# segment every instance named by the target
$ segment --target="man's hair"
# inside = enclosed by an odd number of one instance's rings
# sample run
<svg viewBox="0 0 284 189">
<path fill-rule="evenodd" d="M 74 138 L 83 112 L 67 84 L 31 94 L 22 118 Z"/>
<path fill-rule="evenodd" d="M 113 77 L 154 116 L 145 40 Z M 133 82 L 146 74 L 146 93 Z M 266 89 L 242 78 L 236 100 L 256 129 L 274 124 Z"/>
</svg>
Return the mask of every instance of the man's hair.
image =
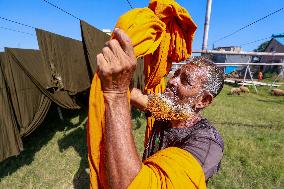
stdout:
<svg viewBox="0 0 284 189">
<path fill-rule="evenodd" d="M 209 58 L 201 56 L 197 57 L 195 57 L 190 59 L 189 62 L 194 64 L 201 68 L 205 68 L 207 71 L 208 78 L 206 84 L 204 85 L 205 89 L 215 97 L 219 94 L 223 87 L 224 83 L 224 74 L 223 70 L 217 67 Z"/>
</svg>

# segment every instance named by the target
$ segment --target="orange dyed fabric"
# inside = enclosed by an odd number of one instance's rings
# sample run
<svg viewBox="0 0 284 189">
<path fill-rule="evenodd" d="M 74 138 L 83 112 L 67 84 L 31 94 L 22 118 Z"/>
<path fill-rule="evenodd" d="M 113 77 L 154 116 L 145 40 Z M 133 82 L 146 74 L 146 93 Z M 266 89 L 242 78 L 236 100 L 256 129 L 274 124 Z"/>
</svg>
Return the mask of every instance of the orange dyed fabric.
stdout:
<svg viewBox="0 0 284 189">
<path fill-rule="evenodd" d="M 197 27 L 190 16 L 186 9 L 185 9 L 174 1 L 172 0 L 152 0 L 149 5 L 149 7 L 155 14 L 158 18 L 166 24 L 166 30 L 162 40 L 157 50 L 153 54 L 149 54 L 145 56 L 144 63 L 145 85 L 145 89 L 148 94 L 153 93 L 159 93 L 164 91 L 166 83 L 165 84 L 164 78 L 169 72 L 172 66 L 172 62 L 179 62 L 184 60 L 190 57 L 192 50 L 192 41 L 194 37 L 194 33 Z M 147 123 L 144 144 L 148 141 L 154 122 L 154 118 L 148 118 Z"/>
<path fill-rule="evenodd" d="M 186 151 L 175 147 L 169 147 L 156 153 L 143 162 L 142 168 L 138 174 L 128 188 L 129 189 L 206 189 L 205 177 L 202 169 L 198 161 L 190 154 Z"/>
<path fill-rule="evenodd" d="M 156 50 L 154 54 L 150 54 L 149 61 L 146 61 L 146 66 L 150 67 L 151 71 L 147 78 L 147 81 L 145 85 L 147 89 L 152 88 L 159 84 L 162 77 L 166 76 L 170 70 L 173 62 L 179 62 L 186 59 L 191 55 L 192 49 L 192 42 L 195 31 L 197 27 L 190 16 L 186 9 L 185 9 L 173 0 L 152 0 L 149 5 L 149 7 L 155 14 L 158 18 L 166 24 L 166 30 L 158 49 Z"/>
<path fill-rule="evenodd" d="M 151 54 L 157 49 L 161 42 L 165 34 L 166 27 L 165 23 L 160 20 L 154 13 L 153 11 L 146 7 L 144 8 L 137 8 L 130 11 L 120 17 L 115 27 L 123 29 L 128 35 L 130 37 L 133 44 L 136 57 L 141 57 L 146 55 Z"/>
<path fill-rule="evenodd" d="M 144 57 L 145 90 L 148 94 L 153 93 L 161 93 L 165 88 L 165 82 L 164 78 L 170 70 L 172 62 L 178 62 L 187 59 L 190 55 L 193 36 L 196 26 L 187 11 L 173 0 L 155 0 L 150 2 L 149 7 L 134 9 L 121 16 L 117 22 L 116 27 L 123 29 L 131 39 L 133 44 L 136 57 Z M 104 102 L 103 93 L 101 89 L 101 81 L 96 73 L 92 82 L 89 100 L 89 109 L 87 133 L 88 155 L 90 170 L 90 187 L 94 189 L 101 188 L 108 188 L 104 176 L 103 168 L 104 164 L 102 156 L 104 152 L 105 107 Z M 144 166 L 139 175 L 145 174 L 152 177 L 154 173 L 159 180 L 157 173 L 158 167 L 154 169 L 152 166 Z M 153 117 L 147 121 L 147 127 L 145 135 L 145 141 L 147 141 L 151 131 L 154 121 Z M 161 155 L 156 156 L 155 164 L 166 165 L 164 161 L 159 163 L 159 156 L 163 156 L 163 153 L 158 153 Z M 184 169 L 194 169 L 201 165 L 197 164 L 193 167 L 184 167 Z M 173 171 L 179 171 L 178 169 L 173 168 L 166 170 Z M 176 182 L 169 180 L 164 182 Z M 190 177 L 195 177 L 195 175 L 190 175 Z M 161 181 L 162 187 L 164 181 Z M 195 187 L 199 189 L 204 187 Z M 162 176 L 160 179 L 165 180 Z M 150 170 L 153 168 L 152 173 Z M 173 174 L 173 172 L 167 174 Z"/>
</svg>

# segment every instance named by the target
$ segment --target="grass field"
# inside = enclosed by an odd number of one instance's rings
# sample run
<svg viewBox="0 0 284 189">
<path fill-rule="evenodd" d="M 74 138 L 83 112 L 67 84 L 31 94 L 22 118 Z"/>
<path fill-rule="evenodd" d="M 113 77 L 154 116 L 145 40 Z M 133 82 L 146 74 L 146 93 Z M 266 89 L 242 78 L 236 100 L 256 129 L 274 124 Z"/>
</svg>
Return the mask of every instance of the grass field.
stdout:
<svg viewBox="0 0 284 189">
<path fill-rule="evenodd" d="M 284 187 L 284 97 L 272 97 L 267 92 L 267 88 L 260 89 L 260 94 L 250 94 L 238 96 L 233 96 L 227 95 L 230 87 L 226 86 L 223 91 L 216 99 L 210 108 L 204 111 L 204 116 L 208 118 L 216 127 L 222 135 L 225 142 L 225 153 L 222 163 L 221 171 L 209 182 L 208 187 L 214 189 L 226 188 L 235 189 L 239 188 L 252 189 L 280 189 Z M 48 116 L 43 124 L 31 135 L 24 140 L 25 151 L 21 153 L 18 157 L 12 157 L 0 163 L 0 188 L 88 188 L 88 171 L 86 139 L 85 129 L 86 121 L 86 111 L 63 111 L 65 122 L 60 121 L 55 110 L 49 112 Z M 145 123 L 144 118 L 136 114 L 136 118 L 133 122 L 134 133 L 137 146 L 139 153 L 142 154 Z"/>
</svg>

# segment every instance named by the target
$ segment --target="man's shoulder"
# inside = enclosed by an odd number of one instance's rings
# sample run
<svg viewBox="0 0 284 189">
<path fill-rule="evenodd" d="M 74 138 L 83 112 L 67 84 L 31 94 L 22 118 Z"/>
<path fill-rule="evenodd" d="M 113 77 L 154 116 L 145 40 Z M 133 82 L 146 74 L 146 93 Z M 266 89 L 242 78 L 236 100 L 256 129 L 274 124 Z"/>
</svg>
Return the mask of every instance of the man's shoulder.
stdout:
<svg viewBox="0 0 284 189">
<path fill-rule="evenodd" d="M 191 132 L 192 138 L 196 139 L 200 139 L 209 140 L 218 144 L 223 150 L 224 146 L 224 143 L 220 133 L 218 131 L 214 126 L 208 119 L 204 118 L 203 118 L 193 127 L 193 131 Z"/>
</svg>

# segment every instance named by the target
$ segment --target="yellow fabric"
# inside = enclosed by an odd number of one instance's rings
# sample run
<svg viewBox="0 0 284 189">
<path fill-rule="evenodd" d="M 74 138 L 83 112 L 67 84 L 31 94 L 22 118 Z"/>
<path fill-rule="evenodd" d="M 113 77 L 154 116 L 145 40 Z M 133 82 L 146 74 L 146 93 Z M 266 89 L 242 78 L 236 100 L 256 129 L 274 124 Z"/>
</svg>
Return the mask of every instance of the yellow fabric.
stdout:
<svg viewBox="0 0 284 189">
<path fill-rule="evenodd" d="M 186 9 L 185 9 L 173 0 L 152 0 L 149 5 L 149 7 L 155 14 L 158 18 L 166 24 L 166 29 L 165 34 L 162 35 L 162 39 L 160 44 L 157 50 L 153 54 L 149 54 L 144 57 L 145 90 L 147 94 L 160 93 L 164 91 L 166 84 L 165 77 L 169 72 L 172 66 L 172 62 L 179 62 L 186 59 L 191 55 L 192 49 L 192 42 L 194 35 L 194 33 L 197 27 L 190 16 Z M 154 118 L 150 117 L 151 118 L 147 118 L 147 122 L 145 135 L 144 144 L 146 144 L 151 133 L 152 128 L 154 124 Z"/>
<path fill-rule="evenodd" d="M 150 67 L 151 71 L 149 76 L 147 78 L 147 82 L 145 82 L 146 89 L 155 87 L 158 83 L 159 84 L 161 79 L 168 74 L 172 65 L 172 62 L 179 62 L 186 59 L 191 55 L 192 49 L 192 42 L 195 31 L 197 27 L 190 16 L 186 9 L 185 9 L 173 0 L 151 0 L 149 7 L 155 14 L 158 18 L 166 24 L 166 30 L 164 34 L 158 49 L 153 54 L 147 55 L 149 60 L 146 64 Z"/>
<path fill-rule="evenodd" d="M 115 27 L 123 29 L 130 37 L 134 47 L 135 54 L 137 58 L 154 52 L 160 44 L 161 41 L 165 33 L 166 27 L 165 23 L 160 20 L 154 13 L 153 11 L 146 7 L 144 8 L 137 8 L 130 11 L 120 17 Z"/>
<path fill-rule="evenodd" d="M 190 154 L 188 152 L 178 148 L 172 147 L 160 151 L 155 154 L 144 161 L 141 170 L 127 189 L 205 189 L 206 187 L 205 181 L 205 177 L 201 167 L 197 160 Z"/>
<path fill-rule="evenodd" d="M 193 36 L 196 26 L 185 9 L 172 0 L 156 0 L 150 2 L 149 7 L 134 9 L 121 16 L 117 22 L 116 27 L 123 29 L 131 39 L 133 44 L 136 57 L 144 57 L 145 90 L 148 94 L 151 93 L 163 92 L 165 88 L 165 83 L 164 78 L 168 73 L 170 69 L 172 61 L 178 62 L 189 57 L 191 53 L 191 48 Z M 87 132 L 88 155 L 90 170 L 90 187 L 94 189 L 101 188 L 108 188 L 104 178 L 103 167 L 104 165 L 102 155 L 104 152 L 104 139 L 105 117 L 105 111 L 103 93 L 101 89 L 101 81 L 96 73 L 92 82 L 89 100 L 89 110 Z M 153 118 L 151 121 L 148 121 L 145 140 L 147 140 L 154 122 Z"/>
<path fill-rule="evenodd" d="M 99 168 L 103 165 L 101 154 L 104 148 L 104 143 L 102 142 L 104 131 L 105 120 L 104 118 L 105 110 L 103 93 L 101 91 L 101 83 L 99 78 L 96 73 L 92 82 L 89 99 L 89 105 L 87 133 L 88 152 L 88 156 L 90 171 L 90 188 L 97 189 L 102 187 L 104 180 L 101 171 L 104 170 Z M 100 177 L 101 174 L 101 179 Z"/>
</svg>

